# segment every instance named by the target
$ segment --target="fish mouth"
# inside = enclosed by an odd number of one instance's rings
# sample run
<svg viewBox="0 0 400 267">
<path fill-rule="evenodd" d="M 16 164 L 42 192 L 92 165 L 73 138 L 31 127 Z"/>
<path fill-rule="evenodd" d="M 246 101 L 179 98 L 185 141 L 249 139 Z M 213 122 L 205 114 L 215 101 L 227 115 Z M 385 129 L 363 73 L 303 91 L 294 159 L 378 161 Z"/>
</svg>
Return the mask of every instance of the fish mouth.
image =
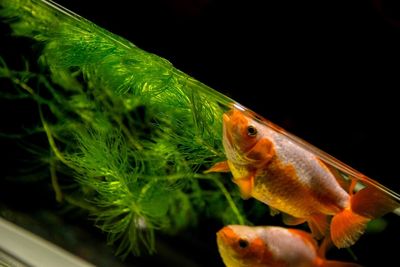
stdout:
<svg viewBox="0 0 400 267">
<path fill-rule="evenodd" d="M 217 240 L 226 244 L 230 242 L 229 241 L 234 239 L 236 235 L 232 229 L 228 226 L 226 226 L 217 232 Z"/>
<path fill-rule="evenodd" d="M 224 139 L 223 139 L 225 151 L 228 155 L 227 155 L 230 160 L 236 163 L 241 164 L 247 164 L 254 161 L 246 156 L 248 152 L 252 150 L 257 143 L 255 141 L 251 146 L 242 147 L 240 141 L 236 140 L 241 138 L 235 138 L 235 136 L 239 135 L 238 130 L 239 132 L 238 125 L 243 124 L 247 124 L 249 119 L 243 112 L 237 109 L 233 109 L 228 111 L 223 114 L 223 133 Z"/>
<path fill-rule="evenodd" d="M 231 129 L 233 125 L 232 126 L 231 115 L 232 111 L 230 111 L 223 114 L 223 130 L 225 137 L 226 137 L 229 144 L 232 144 L 232 134 L 230 130 L 227 129 Z"/>
<path fill-rule="evenodd" d="M 230 261 L 230 257 L 231 259 L 233 255 L 233 250 L 232 250 L 234 239 L 235 241 L 235 235 L 231 228 L 229 226 L 225 226 L 225 227 L 218 231 L 216 235 L 217 237 L 217 243 L 219 252 L 224 261 L 224 262 L 229 261 Z"/>
<path fill-rule="evenodd" d="M 232 114 L 232 111 L 229 111 L 223 114 L 223 123 L 224 127 L 227 127 L 232 126 L 231 118 Z"/>
<path fill-rule="evenodd" d="M 225 232 L 225 228 L 227 227 L 224 227 L 224 228 L 217 232 L 216 237 L 217 235 L 217 241 L 218 249 L 222 257 L 226 257 L 225 256 L 227 252 L 227 248 L 229 239 L 228 238 Z"/>
<path fill-rule="evenodd" d="M 216 237 L 217 235 L 217 244 L 219 253 L 223 261 L 226 266 L 231 266 L 233 265 L 228 265 L 231 263 L 232 259 L 232 251 L 230 247 L 229 241 L 229 237 L 226 235 L 225 230 L 226 227 L 224 227 L 224 228 L 217 232 Z"/>
<path fill-rule="evenodd" d="M 222 228 L 222 229 L 218 231 L 216 235 L 217 235 L 217 239 L 218 241 L 222 240 L 220 241 L 227 239 L 227 234 L 226 236 L 225 229 L 227 227 Z"/>
<path fill-rule="evenodd" d="M 245 266 L 241 263 L 242 259 L 242 258 L 241 254 L 236 251 L 235 246 L 236 243 L 238 239 L 238 236 L 230 226 L 226 226 L 217 232 L 217 240 L 218 248 L 220 255 L 222 258 L 226 266 Z"/>
<path fill-rule="evenodd" d="M 231 118 L 230 118 L 232 111 L 229 111 L 223 114 L 223 120 L 224 124 L 226 124 L 230 122 Z"/>
</svg>

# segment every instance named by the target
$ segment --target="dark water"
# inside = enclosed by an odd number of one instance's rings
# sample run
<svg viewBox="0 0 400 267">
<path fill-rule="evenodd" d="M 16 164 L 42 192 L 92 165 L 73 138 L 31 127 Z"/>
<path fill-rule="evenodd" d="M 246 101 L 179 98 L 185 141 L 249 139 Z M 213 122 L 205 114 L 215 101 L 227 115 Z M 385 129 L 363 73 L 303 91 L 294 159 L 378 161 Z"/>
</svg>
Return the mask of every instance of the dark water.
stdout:
<svg viewBox="0 0 400 267">
<path fill-rule="evenodd" d="M 142 1 L 131 7 L 119 0 L 91 5 L 77 1 L 57 1 L 99 25 L 131 41 L 143 49 L 168 59 L 178 68 L 206 84 L 225 94 L 394 190 L 400 192 L 398 177 L 398 153 L 400 146 L 398 125 L 399 103 L 395 96 L 398 85 L 400 54 L 400 29 L 394 21 L 400 18 L 400 7 L 393 0 L 357 1 L 338 1 L 327 3 L 316 1 L 280 1 L 262 5 L 257 1 L 176 0 Z M 218 222 L 205 220 L 196 227 L 177 237 L 161 237 L 158 257 L 147 257 L 141 260 L 127 258 L 126 266 L 145 266 L 155 262 L 167 266 L 222 266 L 215 245 L 215 233 L 221 226 Z M 364 235 L 352 249 L 364 266 L 382 266 L 397 261 L 395 244 L 400 240 L 400 217 L 390 214 L 385 218 L 389 225 L 383 233 Z M 41 192 L 50 190 L 49 185 L 43 182 L 44 187 L 31 188 L 9 187 L 8 193 L 0 195 L 3 203 L 14 203 L 10 207 L 26 215 L 41 216 L 42 208 L 57 209 L 50 199 L 41 199 Z M 73 220 L 63 221 L 54 214 L 58 226 L 74 229 L 78 233 L 70 239 L 89 240 L 85 246 L 90 247 L 103 241 L 103 236 L 89 225 L 76 225 Z M 30 108 L 27 103 L 22 109 L 3 105 L 1 109 L 13 111 L 11 116 L 2 112 L 2 122 L 16 123 L 14 119 L 24 117 L 27 125 L 38 118 L 25 117 Z M 12 58 L 12 52 L 18 50 L 11 41 L 0 44 L 0 52 Z M 349 253 L 345 250 L 329 252 L 328 257 L 338 259 L 350 259 Z M 278 218 L 271 219 L 267 216 L 257 220 L 261 223 L 279 223 Z M 58 236 L 42 230 L 35 230 L 43 235 L 57 242 Z M 18 155 L 18 150 L 7 146 L 6 142 L 0 145 L 6 151 Z M 111 257 L 112 253 L 108 247 L 100 246 L 105 255 Z M 2 166 L 6 171 L 16 166 L 12 163 Z M 47 228 L 43 220 L 37 225 Z M 27 205 L 26 199 L 36 199 Z M 20 200 L 17 205 L 13 202 L 16 198 Z"/>
</svg>

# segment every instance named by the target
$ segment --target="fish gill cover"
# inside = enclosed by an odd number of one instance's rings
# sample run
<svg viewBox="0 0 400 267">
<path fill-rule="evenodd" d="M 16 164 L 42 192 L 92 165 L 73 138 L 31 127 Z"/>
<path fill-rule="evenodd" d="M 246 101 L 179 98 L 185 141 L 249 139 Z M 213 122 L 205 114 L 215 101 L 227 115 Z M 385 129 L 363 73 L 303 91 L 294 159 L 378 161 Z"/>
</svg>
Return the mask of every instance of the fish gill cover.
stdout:
<svg viewBox="0 0 400 267">
<path fill-rule="evenodd" d="M 218 174 L 201 174 L 212 164 L 224 158 L 221 137 L 222 115 L 230 101 L 197 81 L 176 69 L 166 60 L 142 50 L 130 42 L 103 29 L 50 1 L 30 0 L 1 0 L 1 17 L 9 23 L 14 35 L 31 38 L 37 41 L 36 47 L 40 47 L 39 67 L 33 69 L 13 70 L 7 67 L 7 62 L 1 61 L 0 78 L 11 80 L 14 85 L 2 90 L 2 96 L 12 98 L 31 98 L 37 103 L 38 126 L 25 130 L 24 136 L 41 135 L 47 138 L 46 149 L 31 146 L 32 153 L 40 157 L 42 166 L 50 169 L 50 177 L 57 201 L 87 210 L 94 217 L 96 226 L 108 234 L 109 243 L 118 243 L 117 254 L 125 256 L 130 252 L 137 254 L 143 251 L 154 252 L 155 232 L 174 233 L 190 225 L 194 225 L 200 213 L 220 219 L 225 223 L 244 223 L 246 219 L 243 214 L 238 195 L 229 181 L 223 182 Z"/>
</svg>

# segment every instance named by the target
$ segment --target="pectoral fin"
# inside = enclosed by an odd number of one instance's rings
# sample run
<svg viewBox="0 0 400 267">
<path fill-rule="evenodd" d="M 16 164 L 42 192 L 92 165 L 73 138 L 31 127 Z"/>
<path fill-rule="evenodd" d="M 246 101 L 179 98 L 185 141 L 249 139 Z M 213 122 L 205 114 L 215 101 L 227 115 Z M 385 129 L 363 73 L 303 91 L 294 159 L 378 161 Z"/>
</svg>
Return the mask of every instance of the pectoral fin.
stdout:
<svg viewBox="0 0 400 267">
<path fill-rule="evenodd" d="M 246 199 L 250 198 L 253 190 L 254 184 L 254 176 L 252 175 L 249 176 L 241 178 L 237 178 L 233 179 L 233 182 L 237 184 L 239 188 L 241 193 L 241 197 L 244 199 Z"/>
<path fill-rule="evenodd" d="M 204 173 L 217 172 L 230 172 L 230 168 L 228 164 L 228 161 L 223 161 L 215 164 L 209 169 L 204 172 Z"/>
</svg>

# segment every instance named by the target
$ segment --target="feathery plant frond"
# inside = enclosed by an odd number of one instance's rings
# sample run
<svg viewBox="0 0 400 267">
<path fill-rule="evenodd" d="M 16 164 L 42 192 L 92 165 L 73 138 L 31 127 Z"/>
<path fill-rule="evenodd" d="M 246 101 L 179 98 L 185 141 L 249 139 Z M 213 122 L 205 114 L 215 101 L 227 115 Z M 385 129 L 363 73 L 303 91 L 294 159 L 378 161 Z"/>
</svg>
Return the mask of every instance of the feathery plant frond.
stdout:
<svg viewBox="0 0 400 267">
<path fill-rule="evenodd" d="M 173 234 L 196 222 L 200 212 L 219 218 L 226 223 L 244 223 L 244 216 L 236 195 L 231 196 L 218 174 L 206 175 L 200 173 L 224 156 L 221 143 L 222 114 L 232 101 L 176 69 L 166 60 L 142 50 L 126 40 L 107 31 L 49 1 L 31 0 L 0 0 L 0 15 L 10 24 L 14 35 L 32 38 L 42 46 L 39 64 L 50 73 L 50 79 L 43 73 L 34 73 L 27 71 L 10 71 L 1 61 L 0 78 L 7 78 L 39 104 L 42 126 L 38 131 L 47 136 L 52 153 L 51 164 L 53 184 L 57 187 L 57 174 L 68 174 L 75 179 L 61 182 L 58 197 L 80 207 L 86 207 L 94 217 L 98 227 L 108 233 L 109 243 L 118 242 L 117 254 L 126 255 L 129 251 L 139 255 L 142 248 L 150 252 L 154 252 L 155 230 Z M 68 191 L 72 183 L 80 187 L 73 192 Z M 80 192 L 78 202 L 75 193 Z"/>
</svg>

